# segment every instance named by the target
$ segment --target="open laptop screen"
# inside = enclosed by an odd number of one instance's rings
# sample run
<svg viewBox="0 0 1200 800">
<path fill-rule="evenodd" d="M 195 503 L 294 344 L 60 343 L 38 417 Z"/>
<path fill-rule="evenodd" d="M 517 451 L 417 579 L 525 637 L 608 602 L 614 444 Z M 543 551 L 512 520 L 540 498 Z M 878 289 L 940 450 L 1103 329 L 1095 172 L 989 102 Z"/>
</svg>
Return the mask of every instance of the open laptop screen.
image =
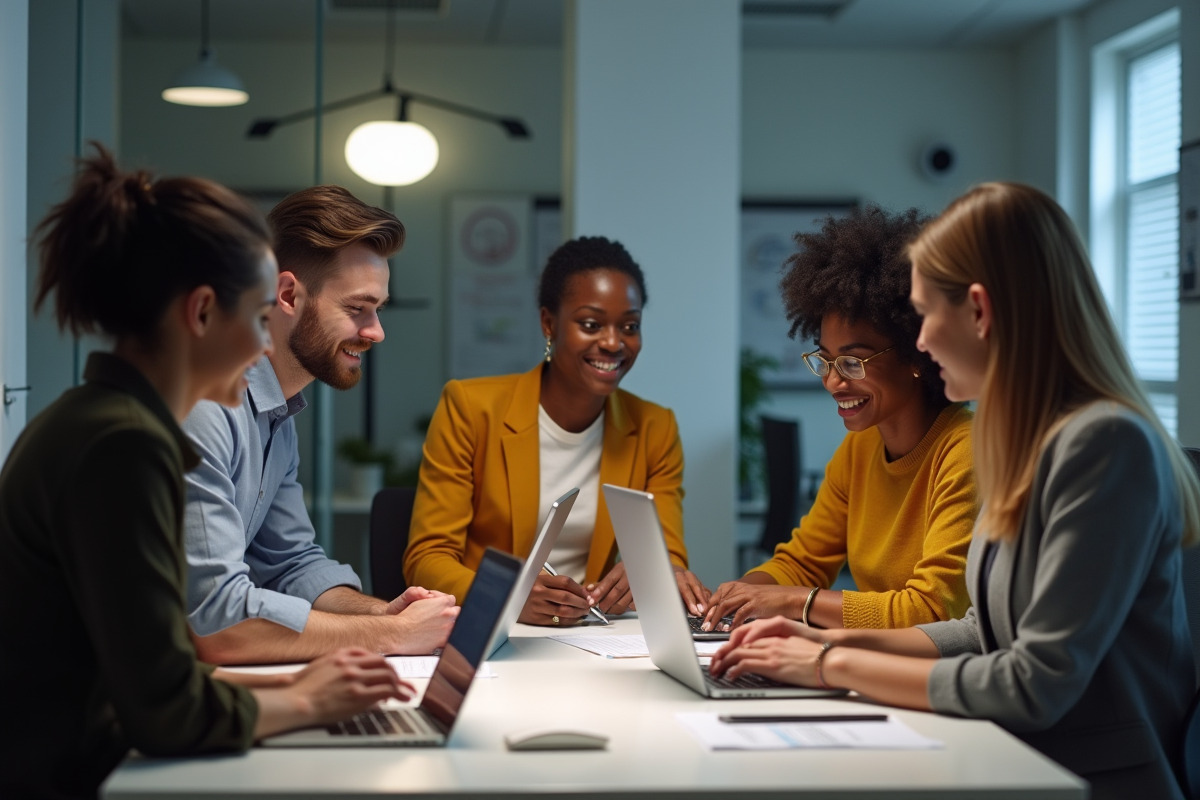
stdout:
<svg viewBox="0 0 1200 800">
<path fill-rule="evenodd" d="M 465 694 L 483 658 L 484 649 L 490 639 L 511 592 L 523 561 L 511 555 L 489 547 L 485 552 L 446 645 L 421 702 L 421 706 L 448 734 L 457 716 Z"/>
</svg>

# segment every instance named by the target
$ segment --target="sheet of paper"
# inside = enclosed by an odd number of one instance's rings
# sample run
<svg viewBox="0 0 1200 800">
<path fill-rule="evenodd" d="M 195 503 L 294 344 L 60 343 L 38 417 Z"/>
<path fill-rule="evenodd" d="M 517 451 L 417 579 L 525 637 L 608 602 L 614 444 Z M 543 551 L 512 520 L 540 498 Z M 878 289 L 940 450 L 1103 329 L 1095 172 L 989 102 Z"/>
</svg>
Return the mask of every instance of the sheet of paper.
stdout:
<svg viewBox="0 0 1200 800">
<path fill-rule="evenodd" d="M 439 656 L 389 656 L 387 660 L 402 679 L 427 679 L 431 677 L 438 661 Z M 475 678 L 490 678 L 495 677 L 495 673 L 488 662 L 483 662 L 476 673 Z"/>
<path fill-rule="evenodd" d="M 649 657 L 649 651 L 643 635 L 603 634 L 594 635 L 582 634 L 563 634 L 549 637 L 554 640 L 566 644 L 609 658 Z M 724 642 L 718 641 L 702 641 L 694 643 L 698 655 L 713 656 Z"/>
<path fill-rule="evenodd" d="M 727 723 L 720 721 L 718 713 L 696 712 L 680 712 L 675 717 L 702 745 L 711 750 L 845 749 L 941 749 L 944 743 L 921 735 L 893 716 L 886 721 L 871 722 L 773 723 Z"/>
</svg>

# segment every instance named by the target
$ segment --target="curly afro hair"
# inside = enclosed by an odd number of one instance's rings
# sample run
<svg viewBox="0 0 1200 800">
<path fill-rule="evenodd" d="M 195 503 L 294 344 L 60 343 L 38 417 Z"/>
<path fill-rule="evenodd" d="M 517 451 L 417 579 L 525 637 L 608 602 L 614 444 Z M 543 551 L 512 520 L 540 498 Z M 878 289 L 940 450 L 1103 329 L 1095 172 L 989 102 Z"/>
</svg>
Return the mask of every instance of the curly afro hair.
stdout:
<svg viewBox="0 0 1200 800">
<path fill-rule="evenodd" d="M 622 244 L 602 236 L 584 236 L 569 241 L 559 246 L 549 257 L 541 276 L 538 291 L 538 305 L 556 312 L 559 308 L 568 280 L 575 275 L 595 270 L 610 269 L 626 274 L 635 281 L 644 306 L 647 296 L 643 272 Z"/>
<path fill-rule="evenodd" d="M 816 339 L 825 315 L 838 314 L 853 322 L 866 322 L 892 341 L 901 358 L 919 368 L 927 399 L 935 408 L 946 405 L 944 385 L 931 358 L 915 346 L 922 321 L 910 305 L 911 265 L 905 249 L 929 219 L 914 208 L 894 215 L 871 203 L 842 217 L 827 217 L 818 233 L 796 233 L 794 240 L 800 250 L 786 260 L 780 286 L 786 316 L 791 323 L 790 338 Z"/>
</svg>

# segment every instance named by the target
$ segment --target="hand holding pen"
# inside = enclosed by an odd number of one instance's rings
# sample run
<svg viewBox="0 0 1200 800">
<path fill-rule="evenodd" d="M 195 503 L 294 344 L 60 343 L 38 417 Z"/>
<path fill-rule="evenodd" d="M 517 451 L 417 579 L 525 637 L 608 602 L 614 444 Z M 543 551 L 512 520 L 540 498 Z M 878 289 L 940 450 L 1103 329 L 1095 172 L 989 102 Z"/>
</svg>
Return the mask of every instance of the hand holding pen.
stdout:
<svg viewBox="0 0 1200 800">
<path fill-rule="evenodd" d="M 588 610 L 592 615 L 605 625 L 611 624 L 608 619 L 596 606 L 591 605 Z M 557 577 L 558 573 L 554 569 L 547 561 L 543 565 L 544 571 L 551 576 Z"/>
</svg>

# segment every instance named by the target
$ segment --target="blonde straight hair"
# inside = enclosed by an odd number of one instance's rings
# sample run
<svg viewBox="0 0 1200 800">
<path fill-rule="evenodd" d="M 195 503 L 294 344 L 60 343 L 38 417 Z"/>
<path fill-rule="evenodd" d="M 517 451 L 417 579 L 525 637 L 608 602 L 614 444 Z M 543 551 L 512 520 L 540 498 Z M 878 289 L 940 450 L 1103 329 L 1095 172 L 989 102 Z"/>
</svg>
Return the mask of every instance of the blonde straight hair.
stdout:
<svg viewBox="0 0 1200 800">
<path fill-rule="evenodd" d="M 975 422 L 975 473 L 984 511 L 979 522 L 992 538 L 1012 540 L 1020 530 L 1041 450 L 1071 414 L 1089 402 L 1104 399 L 1124 405 L 1146 419 L 1161 436 L 1169 452 L 1183 513 L 1183 543 L 1188 546 L 1200 540 L 1200 482 L 1185 453 L 1162 427 L 1125 353 L 1080 238 L 1066 213 L 1049 197 L 1033 187 L 1010 183 L 985 183 L 957 199 L 910 244 L 909 254 L 915 269 L 954 304 L 964 302 L 969 285 L 978 283 L 987 289 L 993 311 L 986 370 Z"/>
</svg>

